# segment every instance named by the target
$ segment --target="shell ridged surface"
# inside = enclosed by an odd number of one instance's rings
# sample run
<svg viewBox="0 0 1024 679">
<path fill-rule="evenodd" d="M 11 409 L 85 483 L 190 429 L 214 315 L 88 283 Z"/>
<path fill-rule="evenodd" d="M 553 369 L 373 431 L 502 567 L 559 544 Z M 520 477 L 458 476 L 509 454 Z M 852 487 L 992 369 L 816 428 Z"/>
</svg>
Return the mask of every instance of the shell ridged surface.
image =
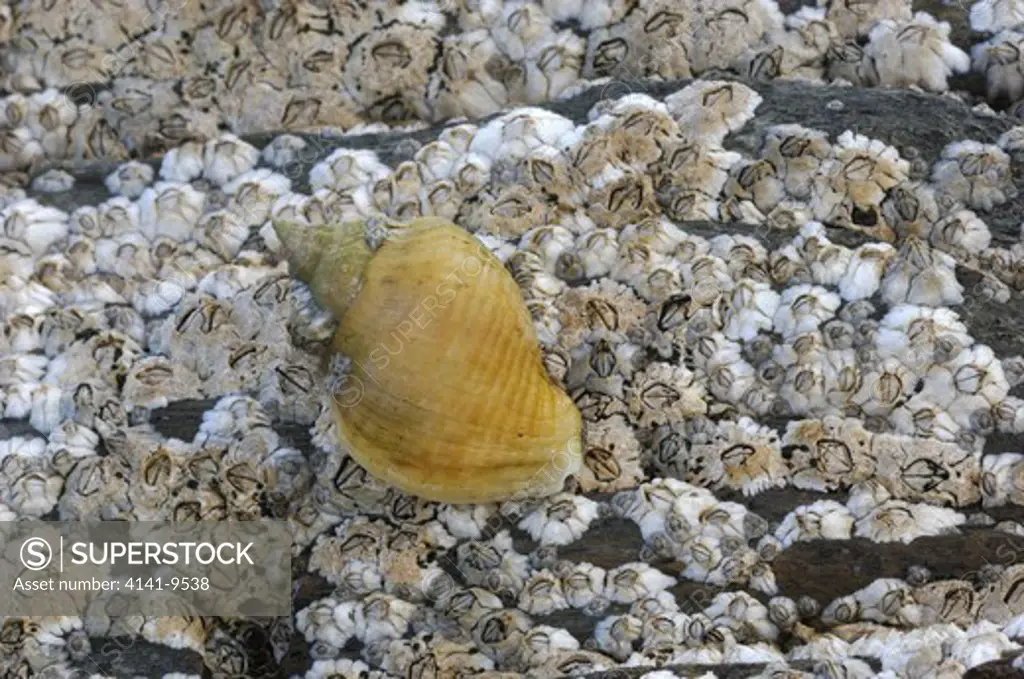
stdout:
<svg viewBox="0 0 1024 679">
<path fill-rule="evenodd" d="M 381 479 L 427 499 L 451 502 L 488 502 L 519 495 L 545 495 L 560 489 L 565 477 L 579 469 L 581 418 L 569 397 L 550 381 L 543 365 L 533 325 L 516 284 L 495 257 L 466 232 L 453 226 L 428 226 L 384 243 L 367 268 L 362 290 L 342 320 L 331 348 L 353 360 L 353 384 L 363 392 L 352 406 L 340 395 L 333 404 L 340 434 L 359 463 Z"/>
</svg>

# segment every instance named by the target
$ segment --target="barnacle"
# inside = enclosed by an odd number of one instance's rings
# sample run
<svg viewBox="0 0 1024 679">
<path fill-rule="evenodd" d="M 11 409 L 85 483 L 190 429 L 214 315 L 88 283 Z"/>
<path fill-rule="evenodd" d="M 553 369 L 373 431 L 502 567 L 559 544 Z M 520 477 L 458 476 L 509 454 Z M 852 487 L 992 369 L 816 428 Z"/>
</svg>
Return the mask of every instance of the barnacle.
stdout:
<svg viewBox="0 0 1024 679">
<path fill-rule="evenodd" d="M 1010 156 L 995 144 L 984 144 L 970 139 L 949 144 L 943 149 L 941 158 L 933 168 L 931 179 L 938 192 L 976 209 L 989 211 L 1016 195 L 1011 179 Z"/>
<path fill-rule="evenodd" d="M 868 35 L 869 43 L 865 50 L 868 57 L 872 59 L 881 85 L 896 87 L 919 86 L 930 92 L 945 92 L 948 88 L 947 80 L 953 73 L 966 73 L 970 67 L 970 56 L 949 42 L 950 26 L 948 22 L 939 22 L 926 12 L 918 12 L 908 20 L 885 19 L 875 24 Z"/>
<path fill-rule="evenodd" d="M 821 490 L 834 489 L 868 479 L 875 469 L 876 457 L 872 449 L 873 436 L 858 419 L 827 416 L 819 420 L 789 421 L 782 443 L 782 451 L 790 466 L 792 483 L 795 487 Z"/>
<path fill-rule="evenodd" d="M 524 585 L 518 601 L 519 608 L 527 613 L 537 615 L 547 615 L 569 607 L 563 594 L 560 580 L 548 570 L 543 570 L 534 574 Z"/>
<path fill-rule="evenodd" d="M 572 608 L 584 608 L 588 607 L 604 595 L 606 576 L 605 569 L 586 563 L 574 563 L 561 577 L 563 592 L 567 602 Z"/>
<path fill-rule="evenodd" d="M 754 111 L 763 99 L 753 90 L 739 83 L 713 80 L 696 82 L 665 98 L 664 102 L 669 112 L 679 124 L 681 131 L 689 141 L 713 144 L 720 144 L 727 134 L 740 128 L 753 117 Z M 728 16 L 731 10 L 726 10 L 721 14 Z"/>
<path fill-rule="evenodd" d="M 739 201 L 748 201 L 763 214 L 770 213 L 786 196 L 786 185 L 778 167 L 768 160 L 764 158 L 760 159 L 736 163 L 731 168 L 728 182 L 724 186 L 725 196 Z"/>
<path fill-rule="evenodd" d="M 743 53 L 747 45 L 756 44 L 782 28 L 783 16 L 776 3 L 769 0 L 733 0 L 725 3 L 697 3 L 692 37 L 691 62 L 693 71 L 698 74 L 718 68 L 729 68 Z"/>
<path fill-rule="evenodd" d="M 702 486 L 742 490 L 745 495 L 752 495 L 771 487 L 782 486 L 786 481 L 786 469 L 782 457 L 777 434 L 769 428 L 760 426 L 748 418 L 741 418 L 736 422 L 722 421 L 712 441 L 705 443 L 693 443 L 687 458 L 687 480 Z"/>
<path fill-rule="evenodd" d="M 139 199 L 139 229 L 150 241 L 161 236 L 167 236 L 176 240 L 187 240 L 201 213 L 206 199 L 206 195 L 188 185 L 169 182 L 158 182 L 151 187 L 145 189 Z"/>
<path fill-rule="evenodd" d="M 881 284 L 882 299 L 891 306 L 904 302 L 912 304 L 931 306 L 941 306 L 960 303 L 963 299 L 963 286 L 956 280 L 955 261 L 952 256 L 934 249 L 922 240 L 915 237 L 908 237 L 888 266 Z"/>
<path fill-rule="evenodd" d="M 111 194 L 124 196 L 131 199 L 138 198 L 146 187 L 153 182 L 154 174 L 152 166 L 135 161 L 121 165 L 113 172 L 105 178 L 104 182 L 106 187 Z"/>
<path fill-rule="evenodd" d="M 923 504 L 913 504 L 898 500 L 888 500 L 873 508 L 865 515 L 857 519 L 854 536 L 865 537 L 876 542 L 890 542 L 897 541 L 908 543 L 921 536 L 948 534 L 965 521 L 964 515 L 951 509 Z"/>
<path fill-rule="evenodd" d="M 188 182 L 202 175 L 204 167 L 204 145 L 197 141 L 189 141 L 175 147 L 167 152 L 162 159 L 159 173 L 161 179 L 167 182 Z"/>
<path fill-rule="evenodd" d="M 986 41 L 973 46 L 971 54 L 973 70 L 983 73 L 986 79 L 988 97 L 993 98 L 1005 97 L 1012 101 L 1018 101 L 1024 94 L 1024 33 L 1009 28 L 998 33 Z"/>
<path fill-rule="evenodd" d="M 521 520 L 518 526 L 529 533 L 534 540 L 542 544 L 561 545 L 568 544 L 579 538 L 598 514 L 598 504 L 583 497 L 563 495 L 549 497 L 536 509 Z"/>
<path fill-rule="evenodd" d="M 786 289 L 781 296 L 778 308 L 773 319 L 773 329 L 787 339 L 792 339 L 801 334 L 817 330 L 820 325 L 833 317 L 840 304 L 839 296 L 819 286 L 797 285 Z"/>
<path fill-rule="evenodd" d="M 880 0 L 872 2 L 856 2 L 852 0 L 831 0 L 827 3 L 821 2 L 820 5 L 827 5 L 826 18 L 835 24 L 840 34 L 848 38 L 854 38 L 866 35 L 877 22 L 884 20 L 908 21 L 912 18 L 910 3 L 905 0 Z"/>
<path fill-rule="evenodd" d="M 584 491 L 594 490 L 611 491 L 632 487 L 644 477 L 641 465 L 641 447 L 632 429 L 622 415 L 616 415 L 588 424 L 584 433 L 583 468 L 576 474 Z"/>
<path fill-rule="evenodd" d="M 809 505 L 799 507 L 786 515 L 775 534 L 785 548 L 797 541 L 819 539 L 847 539 L 851 537 L 854 526 L 854 518 L 846 507 L 834 501 L 822 500 Z"/>
<path fill-rule="evenodd" d="M 692 26 L 689 14 L 677 11 L 671 3 L 655 2 L 648 5 L 638 12 L 629 12 L 623 21 L 597 29 L 588 36 L 587 52 L 582 71 L 584 77 L 640 77 L 659 76 L 667 78 L 691 77 L 690 63 Z"/>
<path fill-rule="evenodd" d="M 851 228 L 861 228 L 875 231 L 885 236 L 884 224 L 879 221 L 881 204 L 887 191 L 907 180 L 911 164 L 901 157 L 896 148 L 848 130 L 838 136 L 834 159 L 826 166 L 826 172 L 817 178 L 812 188 L 812 207 L 818 220 Z"/>
<path fill-rule="evenodd" d="M 1004 29 L 1012 28 L 1024 22 L 1024 7 L 1016 0 L 983 0 L 973 4 L 970 9 L 969 19 L 972 30 L 983 33 L 996 33 Z"/>
<path fill-rule="evenodd" d="M 1024 499 L 1024 455 L 1016 453 L 1003 453 L 996 455 L 986 456 L 982 462 L 983 469 L 982 478 L 982 498 L 985 506 L 1000 506 L 1010 503 L 1020 505 Z"/>
<path fill-rule="evenodd" d="M 617 659 L 623 661 L 631 655 L 642 634 L 643 622 L 638 618 L 628 615 L 611 615 L 598 622 L 594 630 L 594 638 L 599 649 Z"/>
<path fill-rule="evenodd" d="M 36 257 L 45 253 L 50 246 L 58 242 L 66 236 L 69 230 L 68 217 L 63 211 L 41 205 L 32 199 L 25 199 L 11 204 L 0 211 L 0 219 L 4 237 L 20 241 L 26 245 Z"/>
</svg>

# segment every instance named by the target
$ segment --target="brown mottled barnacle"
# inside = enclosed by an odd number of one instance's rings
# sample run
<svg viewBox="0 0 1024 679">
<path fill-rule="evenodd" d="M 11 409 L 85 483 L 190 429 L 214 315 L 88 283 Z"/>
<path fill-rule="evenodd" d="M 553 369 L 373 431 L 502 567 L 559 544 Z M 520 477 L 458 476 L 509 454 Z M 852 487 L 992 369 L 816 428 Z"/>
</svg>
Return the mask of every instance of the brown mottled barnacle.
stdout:
<svg viewBox="0 0 1024 679">
<path fill-rule="evenodd" d="M 865 479 L 875 472 L 877 462 L 872 450 L 873 435 L 865 429 L 860 421 L 829 416 L 819 420 L 806 420 L 789 422 L 782 444 L 782 454 L 788 461 L 794 485 L 802 488 L 834 489 Z"/>
<path fill-rule="evenodd" d="M 559 335 L 559 344 L 571 351 L 590 339 L 605 338 L 618 344 L 623 338 L 633 335 L 643 322 L 646 306 L 629 287 L 608 279 L 601 279 L 584 288 L 570 288 L 556 298 L 555 303 L 558 309 L 561 328 Z"/>
<path fill-rule="evenodd" d="M 645 174 L 629 171 L 598 189 L 592 189 L 586 200 L 589 209 L 588 213 L 599 228 L 611 228 L 620 229 L 630 223 L 634 223 L 655 215 L 657 211 L 655 192 L 650 178 Z"/>
<path fill-rule="evenodd" d="M 63 492 L 58 503 L 58 510 L 63 520 L 87 520 L 92 519 L 115 520 L 131 519 L 133 515 L 133 506 L 128 493 L 131 476 L 131 470 L 127 463 L 116 456 L 97 457 L 93 456 L 81 460 L 76 464 L 66 479 Z"/>
<path fill-rule="evenodd" d="M 631 429 L 621 415 L 616 415 L 606 419 L 589 423 L 584 432 L 583 468 L 577 475 L 584 491 L 602 490 L 609 491 L 633 487 L 643 476 L 640 458 L 641 448 Z"/>
<path fill-rule="evenodd" d="M 687 417 L 705 413 L 707 409 L 703 385 L 696 383 L 694 375 L 684 367 L 660 363 L 652 363 L 634 377 L 633 383 L 627 388 L 627 398 L 630 419 L 641 426 L 646 427 L 659 424 L 669 424 L 681 422 Z"/>
<path fill-rule="evenodd" d="M 506 609 L 486 613 L 474 623 L 471 630 L 471 635 L 473 640 L 487 656 L 500 663 L 509 661 L 518 654 L 525 635 L 531 626 L 530 618 L 524 613 L 513 609 Z"/>
<path fill-rule="evenodd" d="M 878 461 L 878 475 L 895 498 L 911 501 L 922 501 L 954 506 L 964 506 L 981 498 L 980 480 L 981 474 L 980 463 L 972 451 L 966 451 L 957 444 L 930 439 L 920 439 L 888 434 L 874 436 L 872 443 L 872 452 Z"/>
<path fill-rule="evenodd" d="M 469 209 L 468 225 L 470 229 L 512 237 L 520 236 L 534 226 L 548 222 L 548 206 L 536 196 L 520 186 L 511 186 L 475 206 L 469 201 L 463 203 L 463 210 Z"/>
</svg>

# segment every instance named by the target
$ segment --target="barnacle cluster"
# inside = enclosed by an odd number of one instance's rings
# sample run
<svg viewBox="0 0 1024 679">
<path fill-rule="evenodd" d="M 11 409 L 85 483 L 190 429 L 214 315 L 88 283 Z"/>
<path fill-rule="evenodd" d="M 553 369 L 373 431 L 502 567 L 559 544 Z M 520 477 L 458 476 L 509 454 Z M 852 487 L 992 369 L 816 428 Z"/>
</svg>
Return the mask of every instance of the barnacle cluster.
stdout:
<svg viewBox="0 0 1024 679">
<path fill-rule="evenodd" d="M 1024 361 L 976 340 L 968 303 L 1015 301 L 1024 289 L 1024 245 L 988 227 L 987 217 L 1016 198 L 1024 131 L 949 143 L 931 163 L 856 129 L 833 135 L 791 120 L 750 131 L 763 97 L 727 75 L 947 91 L 952 74 L 983 72 L 992 97 L 1024 97 L 1024 8 L 1012 0 L 980 1 L 969 11 L 972 29 L 989 36 L 968 56 L 950 42 L 950 26 L 900 0 L 825 2 L 784 16 L 771 0 L 599 2 L 533 1 L 286 3 L 57 3 L 0 6 L 5 86 L 0 137 L 0 418 L 28 423 L 0 444 L 0 519 L 212 520 L 278 518 L 290 523 L 298 565 L 327 584 L 289 619 L 139 618 L 107 629 L 80 618 L 0 620 L 0 669 L 63 674 L 105 633 L 198 652 L 211 675 L 258 676 L 260 659 L 237 639 L 261 635 L 277 663 L 301 644 L 310 660 L 295 676 L 360 678 L 481 675 L 551 678 L 630 666 L 646 666 L 648 679 L 674 679 L 666 665 L 764 663 L 762 676 L 953 677 L 1024 644 L 1024 566 L 935 579 L 922 567 L 825 601 L 790 596 L 776 576 L 777 561 L 811 540 L 907 543 L 971 531 L 977 510 L 1024 506 L 1024 451 L 983 454 L 987 436 L 1024 436 Z M 348 372 L 344 357 L 321 360 L 338 322 L 289 271 L 273 220 L 313 227 L 363 219 L 369 231 L 422 216 L 440 216 L 466 229 L 504 264 L 526 300 L 550 377 L 571 396 L 583 418 L 583 467 L 559 493 L 523 503 L 451 505 L 408 496 L 371 475 L 339 444 L 330 399 Z M 325 154 L 302 130 L 373 131 L 428 121 L 448 123 L 400 159 L 347 145 Z M 108 195 L 64 210 L 46 196 L 71 190 L 76 174 L 55 169 L 24 181 L 43 161 L 63 158 L 123 161 L 104 175 Z M 697 79 L 663 96 L 609 89 L 580 123 L 537 104 L 639 77 Z M 644 546 L 611 565 L 561 557 L 614 521 L 635 526 Z M 192 438 L 167 437 L 150 421 L 153 411 L 197 399 L 209 406 Z M 747 506 L 753 497 L 787 488 L 821 495 L 770 520 Z M 96 18 L 116 6 L 135 51 L 120 50 L 123 35 Z M 88 103 L 58 90 L 74 82 L 107 83 Z M 569 612 L 592 620 L 585 638 L 558 626 Z M 679 597 L 686 581 L 710 588 L 698 605 Z M 309 429 L 308 445 L 278 433 L 282 423 Z M 246 133 L 286 131 L 258 145 Z M 158 162 L 129 157 L 165 149 Z"/>
<path fill-rule="evenodd" d="M 0 170 L 22 170 L 43 158 L 122 157 L 172 149 L 192 139 L 208 140 L 226 128 L 239 135 L 284 129 L 335 133 L 368 131 L 461 117 L 476 118 L 518 105 L 534 104 L 572 95 L 588 84 L 615 79 L 656 78 L 666 80 L 729 73 L 764 81 L 777 78 L 947 92 L 950 76 L 973 70 L 985 76 L 990 97 L 1018 101 L 1024 93 L 1021 11 L 1017 0 L 978 0 L 970 11 L 970 26 L 987 40 L 974 45 L 953 45 L 950 24 L 924 12 L 912 12 L 910 0 L 823 0 L 784 16 L 775 0 L 554 2 L 547 0 L 376 1 L 322 3 L 299 0 L 242 3 L 214 2 L 183 8 L 172 2 L 98 0 L 84 5 L 65 0 L 42 4 L 22 0 L 6 5 L 0 24 L 3 100 Z M 106 19 L 117 12 L 117 29 Z"/>
</svg>

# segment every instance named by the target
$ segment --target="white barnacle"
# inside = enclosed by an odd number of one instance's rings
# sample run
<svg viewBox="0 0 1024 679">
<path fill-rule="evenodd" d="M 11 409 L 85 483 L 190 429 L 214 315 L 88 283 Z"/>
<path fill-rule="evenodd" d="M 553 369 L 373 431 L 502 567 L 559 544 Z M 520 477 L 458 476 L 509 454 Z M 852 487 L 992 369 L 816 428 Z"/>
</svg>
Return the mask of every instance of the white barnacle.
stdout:
<svg viewBox="0 0 1024 679">
<path fill-rule="evenodd" d="M 991 234 L 988 227 L 973 211 L 964 209 L 954 212 L 936 221 L 930 232 L 930 241 L 933 246 L 955 256 L 962 259 L 972 255 L 978 255 L 989 247 L 991 240 Z"/>
<path fill-rule="evenodd" d="M 637 600 L 630 606 L 629 613 L 646 621 L 656 616 L 669 615 L 680 612 L 679 605 L 674 595 L 669 590 L 662 590 L 652 595 Z"/>
<path fill-rule="evenodd" d="M 733 290 L 724 333 L 731 340 L 751 341 L 763 330 L 771 330 L 774 317 L 779 305 L 779 295 L 766 284 L 747 281 L 740 281 Z"/>
<path fill-rule="evenodd" d="M 1018 453 L 1002 453 L 994 455 L 986 455 L 982 461 L 982 475 L 981 484 L 984 507 L 995 507 L 1009 504 L 1024 505 L 1024 454 Z"/>
<path fill-rule="evenodd" d="M 46 514 L 56 505 L 64 483 L 63 479 L 57 471 L 52 468 L 46 455 L 46 440 L 41 438 L 16 437 L 0 441 L 0 482 L 0 501 L 18 514 L 38 518 Z"/>
<path fill-rule="evenodd" d="M 992 414 L 996 429 L 1002 433 L 1024 433 L 1024 399 L 1013 396 L 1007 396 L 997 405 L 993 407 Z M 1004 362 L 1004 372 L 1006 372 L 1005 361 Z"/>
<path fill-rule="evenodd" d="M 608 616 L 599 621 L 594 630 L 594 636 L 598 649 L 621 661 L 625 660 L 632 654 L 635 644 L 640 640 L 643 628 L 643 621 L 629 614 Z"/>
<path fill-rule="evenodd" d="M 296 613 L 295 626 L 297 631 L 304 635 L 305 639 L 310 643 L 321 642 L 339 650 L 356 635 L 355 611 L 357 604 L 353 602 L 343 602 L 333 597 L 327 597 L 313 602 Z"/>
<path fill-rule="evenodd" d="M 995 33 L 1024 24 L 1024 4 L 1018 0 L 980 0 L 971 6 L 969 16 L 970 27 L 973 31 L 981 33 Z"/>
<path fill-rule="evenodd" d="M 698 81 L 665 98 L 664 102 L 670 114 L 676 119 L 685 135 L 693 141 L 720 143 L 729 133 L 738 129 L 751 119 L 762 98 L 756 91 L 739 83 L 723 81 Z"/>
<path fill-rule="evenodd" d="M 920 375 L 898 360 L 890 357 L 882 360 L 873 365 L 865 366 L 860 390 L 850 396 L 848 403 L 857 406 L 864 415 L 871 416 L 877 415 L 886 416 L 894 410 L 904 404 L 919 386 Z"/>
<path fill-rule="evenodd" d="M 728 628 L 734 633 L 739 641 L 746 643 L 760 641 L 774 642 L 779 637 L 779 630 L 771 620 L 769 608 L 745 592 L 723 592 L 716 595 L 709 606 L 702 611 L 703 615 L 710 619 L 714 625 Z"/>
<path fill-rule="evenodd" d="M 887 226 L 879 223 L 881 205 L 888 191 L 908 179 L 911 164 L 902 158 L 895 148 L 880 141 L 847 130 L 837 138 L 834 158 L 827 163 L 823 173 L 817 176 L 813 185 L 811 203 L 816 219 L 854 229 L 865 228 L 871 233 L 878 233 L 886 240 L 892 239 Z"/>
<path fill-rule="evenodd" d="M 837 502 L 830 500 L 821 500 L 811 504 L 798 507 L 784 517 L 775 534 L 785 548 L 798 541 L 818 539 L 850 539 L 854 525 L 854 518 L 849 509 Z"/>
<path fill-rule="evenodd" d="M 724 558 L 719 545 L 720 539 L 699 536 L 686 541 L 681 547 L 677 558 L 687 565 L 679 574 L 684 578 L 698 582 L 704 582 L 723 585 L 727 584 L 724 580 L 720 581 L 712 577 L 712 573 L 719 567 Z"/>
<path fill-rule="evenodd" d="M 239 252 L 249 236 L 249 227 L 237 215 L 227 210 L 216 210 L 202 215 L 195 226 L 200 235 L 201 244 L 227 261 L 232 260 Z"/>
<path fill-rule="evenodd" d="M 520 529 L 527 531 L 534 540 L 546 545 L 566 545 L 580 538 L 598 514 L 598 503 L 581 496 L 559 494 L 548 498 L 536 509 L 524 517 L 518 525 Z"/>
<path fill-rule="evenodd" d="M 676 366 L 666 363 L 654 362 L 635 375 L 633 382 L 627 389 L 626 395 L 630 419 L 644 427 L 659 424 L 682 422 L 685 418 L 705 413 L 707 409 L 704 385 L 697 381 L 695 375 L 682 366 Z"/>
<path fill-rule="evenodd" d="M 154 186 L 147 188 L 139 199 L 139 230 L 152 241 L 161 236 L 166 236 L 179 241 L 188 239 L 202 212 L 206 197 L 203 193 L 186 184 L 167 182 L 157 182 Z"/>
<path fill-rule="evenodd" d="M 218 137 L 207 141 L 203 150 L 203 177 L 221 187 L 240 175 L 252 169 L 259 159 L 260 154 L 259 150 L 232 134 L 223 134 Z"/>
<path fill-rule="evenodd" d="M 890 261 L 881 288 L 883 300 L 891 306 L 904 302 L 935 307 L 957 304 L 963 301 L 963 287 L 956 278 L 954 257 L 937 250 L 922 240 L 912 236 L 907 238 L 899 250 L 897 257 Z"/>
<path fill-rule="evenodd" d="M 809 222 L 802 227 L 798 236 L 793 240 L 793 244 L 803 256 L 811 273 L 813 281 L 816 285 L 829 286 L 835 286 L 840 282 L 849 266 L 852 256 L 852 251 L 844 247 L 833 244 L 826 235 L 824 226 L 818 222 Z"/>
<path fill-rule="evenodd" d="M 147 186 L 153 182 L 154 172 L 152 165 L 136 161 L 131 161 L 121 165 L 104 179 L 104 183 L 109 193 L 132 199 L 138 198 Z"/>
<path fill-rule="evenodd" d="M 965 634 L 961 638 L 951 639 L 949 645 L 951 662 L 963 668 L 968 669 L 999 660 L 1011 651 L 1021 651 L 1021 644 L 1012 641 L 1000 631 L 998 625 L 988 620 L 982 620 L 967 629 Z"/>
<path fill-rule="evenodd" d="M 173 182 L 186 183 L 198 178 L 202 175 L 204 167 L 204 147 L 202 142 L 196 141 L 189 141 L 168 151 L 162 159 L 159 174 L 161 179 L 167 182 Z"/>
<path fill-rule="evenodd" d="M 1012 180 L 1009 155 L 995 144 L 985 144 L 972 140 L 961 140 L 949 144 L 943 149 L 941 157 L 932 170 L 931 179 L 938 192 L 975 209 L 989 211 L 1016 195 Z"/>
<path fill-rule="evenodd" d="M 574 651 L 579 650 L 580 644 L 567 630 L 544 625 L 538 625 L 525 634 L 522 655 L 523 662 L 529 667 L 539 667 L 553 658 L 563 651 Z"/>
<path fill-rule="evenodd" d="M 523 583 L 528 578 L 529 566 L 527 556 L 519 553 L 512 547 L 512 538 L 507 530 L 502 530 L 489 540 L 465 542 L 459 545 L 456 551 L 459 568 L 469 584 L 482 586 L 495 581 L 508 586 L 516 592 L 520 591 Z"/>
<path fill-rule="evenodd" d="M 30 167 L 45 155 L 45 150 L 38 140 L 34 139 L 30 130 L 23 126 L 18 127 L 4 127 L 0 132 L 0 170 L 7 171 L 13 171 L 24 170 Z"/>
<path fill-rule="evenodd" d="M 801 334 L 817 330 L 820 325 L 834 317 L 841 302 L 839 296 L 819 286 L 805 285 L 790 286 L 782 293 L 778 309 L 773 318 L 774 329 L 786 339 L 791 340 Z"/>
<path fill-rule="evenodd" d="M 622 491 L 613 496 L 611 503 L 617 514 L 635 522 L 640 528 L 645 541 L 655 534 L 665 530 L 665 518 L 679 497 L 694 493 L 699 497 L 703 498 L 705 503 L 715 504 L 714 496 L 708 490 L 697 488 L 677 479 L 659 478 L 643 484 L 634 489 Z"/>
<path fill-rule="evenodd" d="M 291 182 L 286 176 L 261 168 L 242 173 L 223 186 L 224 193 L 232 197 L 228 208 L 239 216 L 242 222 L 248 226 L 260 225 L 269 218 L 273 207 L 280 197 L 289 193 Z"/>
<path fill-rule="evenodd" d="M 604 596 L 614 603 L 632 603 L 642 598 L 656 594 L 676 584 L 676 579 L 644 563 L 636 562 L 622 565 L 607 572 Z"/>
<path fill-rule="evenodd" d="M 971 426 L 969 415 L 980 407 L 990 407 L 1001 402 L 1007 395 L 1009 386 L 999 361 L 989 346 L 977 344 L 960 351 L 947 366 L 934 366 L 924 377 L 924 386 L 920 394 L 947 409 L 962 426 Z"/>
<path fill-rule="evenodd" d="M 417 608 L 415 605 L 384 593 L 373 593 L 359 601 L 354 610 L 355 636 L 368 645 L 384 639 L 397 639 L 403 637 Z"/>
<path fill-rule="evenodd" d="M 888 500 L 875 507 L 864 516 L 857 520 L 854 531 L 854 536 L 867 538 L 875 542 L 898 542 L 908 543 L 920 537 L 956 533 L 956 527 L 964 523 L 966 518 L 963 514 L 952 509 L 920 503 L 910 503 L 900 500 Z"/>
<path fill-rule="evenodd" d="M 75 183 L 75 178 L 67 172 L 56 168 L 47 170 L 33 178 L 31 185 L 32 190 L 41 194 L 49 194 L 64 193 L 71 190 Z"/>
<path fill-rule="evenodd" d="M 834 626 L 857 622 L 860 618 L 860 605 L 856 598 L 852 595 L 848 595 L 836 599 L 829 603 L 823 610 L 821 614 L 821 621 L 827 625 Z"/>
<path fill-rule="evenodd" d="M 264 147 L 261 153 L 261 159 L 273 168 L 280 170 L 304 158 L 308 143 L 300 137 L 289 134 L 277 135 L 269 144 Z"/>
<path fill-rule="evenodd" d="M 548 615 L 570 607 L 565 597 L 560 579 L 549 570 L 545 569 L 533 574 L 526 580 L 520 593 L 517 606 L 522 610 L 532 615 Z"/>
<path fill-rule="evenodd" d="M 492 520 L 497 521 L 496 508 L 490 505 L 477 504 L 475 505 L 443 505 L 438 512 L 438 520 L 442 522 L 451 534 L 457 538 L 468 538 L 476 541 L 481 538 L 484 530 Z"/>
<path fill-rule="evenodd" d="M 376 182 L 386 178 L 391 172 L 389 168 L 381 163 L 373 151 L 357 151 L 341 148 L 333 152 L 310 170 L 309 177 L 310 185 L 313 190 L 324 188 L 339 190 L 351 189 L 366 185 L 372 185 Z"/>
<path fill-rule="evenodd" d="M 926 12 L 918 12 L 909 20 L 898 21 L 890 19 L 879 21 L 870 31 L 866 54 L 873 59 L 880 85 L 894 87 L 920 87 L 930 92 L 945 92 L 948 88 L 948 79 L 951 75 L 967 72 L 970 68 L 970 57 L 950 42 L 949 37 L 951 28 L 948 22 L 938 21 Z"/>
<path fill-rule="evenodd" d="M 985 75 L 988 96 L 993 99 L 1004 96 L 1012 101 L 1018 101 L 1024 94 L 1024 32 L 1012 29 L 1008 29 L 1000 32 L 986 41 L 974 45 L 971 52 L 973 69 Z"/>
<path fill-rule="evenodd" d="M 24 199 L 13 203 L 0 210 L 0 226 L 4 237 L 20 241 L 29 247 L 36 257 L 42 255 L 53 245 L 67 236 L 69 230 L 68 215 L 59 209 L 42 205 L 32 199 Z"/>
<path fill-rule="evenodd" d="M 580 609 L 590 606 L 596 599 L 603 597 L 606 585 L 607 570 L 589 563 L 574 563 L 567 572 L 562 575 L 562 590 L 568 604 L 573 608 Z"/>
<path fill-rule="evenodd" d="M 769 127 L 761 151 L 761 157 L 769 161 L 783 180 L 787 194 L 792 198 L 799 200 L 805 200 L 811 197 L 812 186 L 816 175 L 822 170 L 828 160 L 833 157 L 834 151 L 826 133 L 794 124 L 786 124 Z"/>
</svg>

